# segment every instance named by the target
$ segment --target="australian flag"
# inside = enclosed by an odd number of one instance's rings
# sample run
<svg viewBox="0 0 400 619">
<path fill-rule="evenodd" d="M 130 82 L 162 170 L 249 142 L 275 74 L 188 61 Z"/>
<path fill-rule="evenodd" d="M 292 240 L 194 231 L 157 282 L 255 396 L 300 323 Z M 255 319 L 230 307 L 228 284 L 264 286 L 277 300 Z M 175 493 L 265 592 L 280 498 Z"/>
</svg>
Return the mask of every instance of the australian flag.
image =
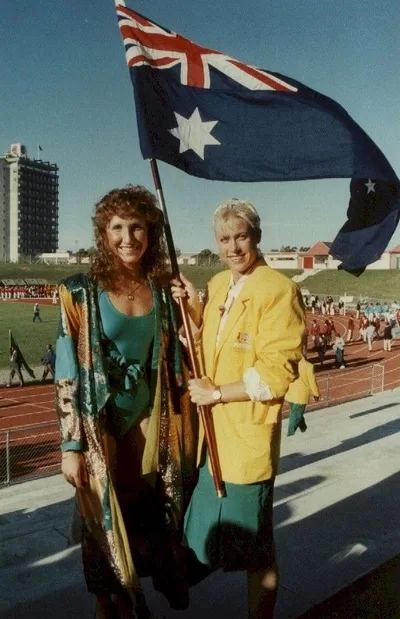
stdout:
<svg viewBox="0 0 400 619">
<path fill-rule="evenodd" d="M 397 225 L 400 213 L 399 180 L 384 155 L 369 137 L 338 103 L 290 78 L 245 64 L 218 51 L 200 46 L 129 9 L 120 1 L 116 0 L 118 20 L 134 90 L 140 145 L 143 157 L 162 160 L 192 175 L 207 179 L 244 182 L 301 180 L 327 178 L 351 178 L 351 196 L 347 220 L 331 246 L 331 254 L 342 261 L 343 268 L 355 271 L 378 259 L 385 249 Z"/>
</svg>

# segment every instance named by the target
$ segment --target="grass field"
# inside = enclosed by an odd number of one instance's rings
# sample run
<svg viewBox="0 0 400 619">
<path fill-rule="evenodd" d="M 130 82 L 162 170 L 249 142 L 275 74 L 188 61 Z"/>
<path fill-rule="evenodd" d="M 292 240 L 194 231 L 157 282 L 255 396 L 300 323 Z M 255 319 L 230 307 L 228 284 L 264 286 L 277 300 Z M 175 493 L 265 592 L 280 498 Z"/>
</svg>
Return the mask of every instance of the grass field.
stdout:
<svg viewBox="0 0 400 619">
<path fill-rule="evenodd" d="M 304 280 L 300 283 L 300 286 L 306 288 L 315 294 L 322 295 L 344 295 L 344 293 L 351 296 L 367 298 L 378 301 L 400 301 L 400 271 L 390 270 L 367 270 L 358 278 L 348 273 L 341 271 L 327 271 L 319 273 Z"/>
<path fill-rule="evenodd" d="M 59 308 L 55 306 L 40 306 L 40 313 L 43 323 L 37 322 L 33 323 L 33 305 L 0 301 L 0 369 L 9 366 L 9 349 L 8 332 L 11 328 L 14 337 L 22 352 L 28 364 L 33 366 L 41 364 L 41 359 L 48 343 L 55 344 L 57 329 Z"/>
</svg>

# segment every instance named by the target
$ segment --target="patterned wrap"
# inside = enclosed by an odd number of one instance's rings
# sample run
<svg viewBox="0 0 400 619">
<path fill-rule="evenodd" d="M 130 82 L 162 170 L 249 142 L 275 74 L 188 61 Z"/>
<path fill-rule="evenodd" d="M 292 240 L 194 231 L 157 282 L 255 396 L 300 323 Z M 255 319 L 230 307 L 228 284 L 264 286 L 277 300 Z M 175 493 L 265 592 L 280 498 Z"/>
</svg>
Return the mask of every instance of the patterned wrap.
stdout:
<svg viewBox="0 0 400 619">
<path fill-rule="evenodd" d="M 125 526 L 116 494 L 113 476 L 115 465 L 116 441 L 107 430 L 107 415 L 110 393 L 102 347 L 99 312 L 97 302 L 97 287 L 87 275 L 79 274 L 66 279 L 59 288 L 61 310 L 56 355 L 56 398 L 61 434 L 61 449 L 82 451 L 89 475 L 89 484 L 85 489 L 76 492 L 82 518 L 82 546 L 85 574 L 88 590 L 94 593 L 116 593 L 124 589 L 131 592 L 140 588 L 139 579 L 133 563 Z M 174 304 L 167 289 L 153 289 L 155 312 L 155 335 L 152 360 L 151 401 L 151 414 L 142 466 L 142 475 L 151 483 L 162 489 L 165 524 L 171 539 L 181 540 L 183 514 L 195 481 L 195 453 L 197 441 L 197 418 L 190 401 L 186 386 L 187 371 L 182 359 Z"/>
</svg>

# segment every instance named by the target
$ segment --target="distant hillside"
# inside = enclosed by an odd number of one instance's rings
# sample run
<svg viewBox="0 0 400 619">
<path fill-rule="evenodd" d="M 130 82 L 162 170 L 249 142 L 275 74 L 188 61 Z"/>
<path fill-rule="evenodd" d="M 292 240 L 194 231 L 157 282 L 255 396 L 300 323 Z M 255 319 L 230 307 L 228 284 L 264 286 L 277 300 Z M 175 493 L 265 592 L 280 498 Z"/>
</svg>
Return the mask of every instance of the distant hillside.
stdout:
<svg viewBox="0 0 400 619">
<path fill-rule="evenodd" d="M 324 296 L 328 294 L 335 295 L 345 295 L 367 298 L 379 301 L 400 301 L 400 271 L 390 270 L 367 270 L 358 278 L 350 274 L 343 271 L 332 271 L 322 272 L 307 278 L 301 282 L 300 286 L 307 289 L 312 293 Z"/>
</svg>

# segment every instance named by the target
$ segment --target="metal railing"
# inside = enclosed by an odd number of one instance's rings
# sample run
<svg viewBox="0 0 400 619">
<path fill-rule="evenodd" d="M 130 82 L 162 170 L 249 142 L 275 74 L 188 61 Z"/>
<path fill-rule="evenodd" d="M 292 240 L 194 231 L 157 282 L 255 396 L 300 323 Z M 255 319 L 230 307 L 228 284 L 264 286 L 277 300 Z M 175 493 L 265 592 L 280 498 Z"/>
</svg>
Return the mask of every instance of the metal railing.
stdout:
<svg viewBox="0 0 400 619">
<path fill-rule="evenodd" d="M 381 364 L 374 364 L 368 368 L 368 366 L 343 372 L 339 369 L 335 370 L 328 374 L 322 377 L 317 377 L 317 381 L 321 395 L 321 400 L 317 402 L 310 402 L 306 410 L 320 409 L 345 402 L 358 399 L 379 393 L 385 391 L 385 367 Z M 395 386 L 386 386 L 386 389 L 391 389 Z"/>
<path fill-rule="evenodd" d="M 32 425 L 19 429 L 11 429 L 0 432 L 0 487 L 47 476 L 60 472 L 60 436 L 58 422 L 49 423 Z"/>
</svg>

